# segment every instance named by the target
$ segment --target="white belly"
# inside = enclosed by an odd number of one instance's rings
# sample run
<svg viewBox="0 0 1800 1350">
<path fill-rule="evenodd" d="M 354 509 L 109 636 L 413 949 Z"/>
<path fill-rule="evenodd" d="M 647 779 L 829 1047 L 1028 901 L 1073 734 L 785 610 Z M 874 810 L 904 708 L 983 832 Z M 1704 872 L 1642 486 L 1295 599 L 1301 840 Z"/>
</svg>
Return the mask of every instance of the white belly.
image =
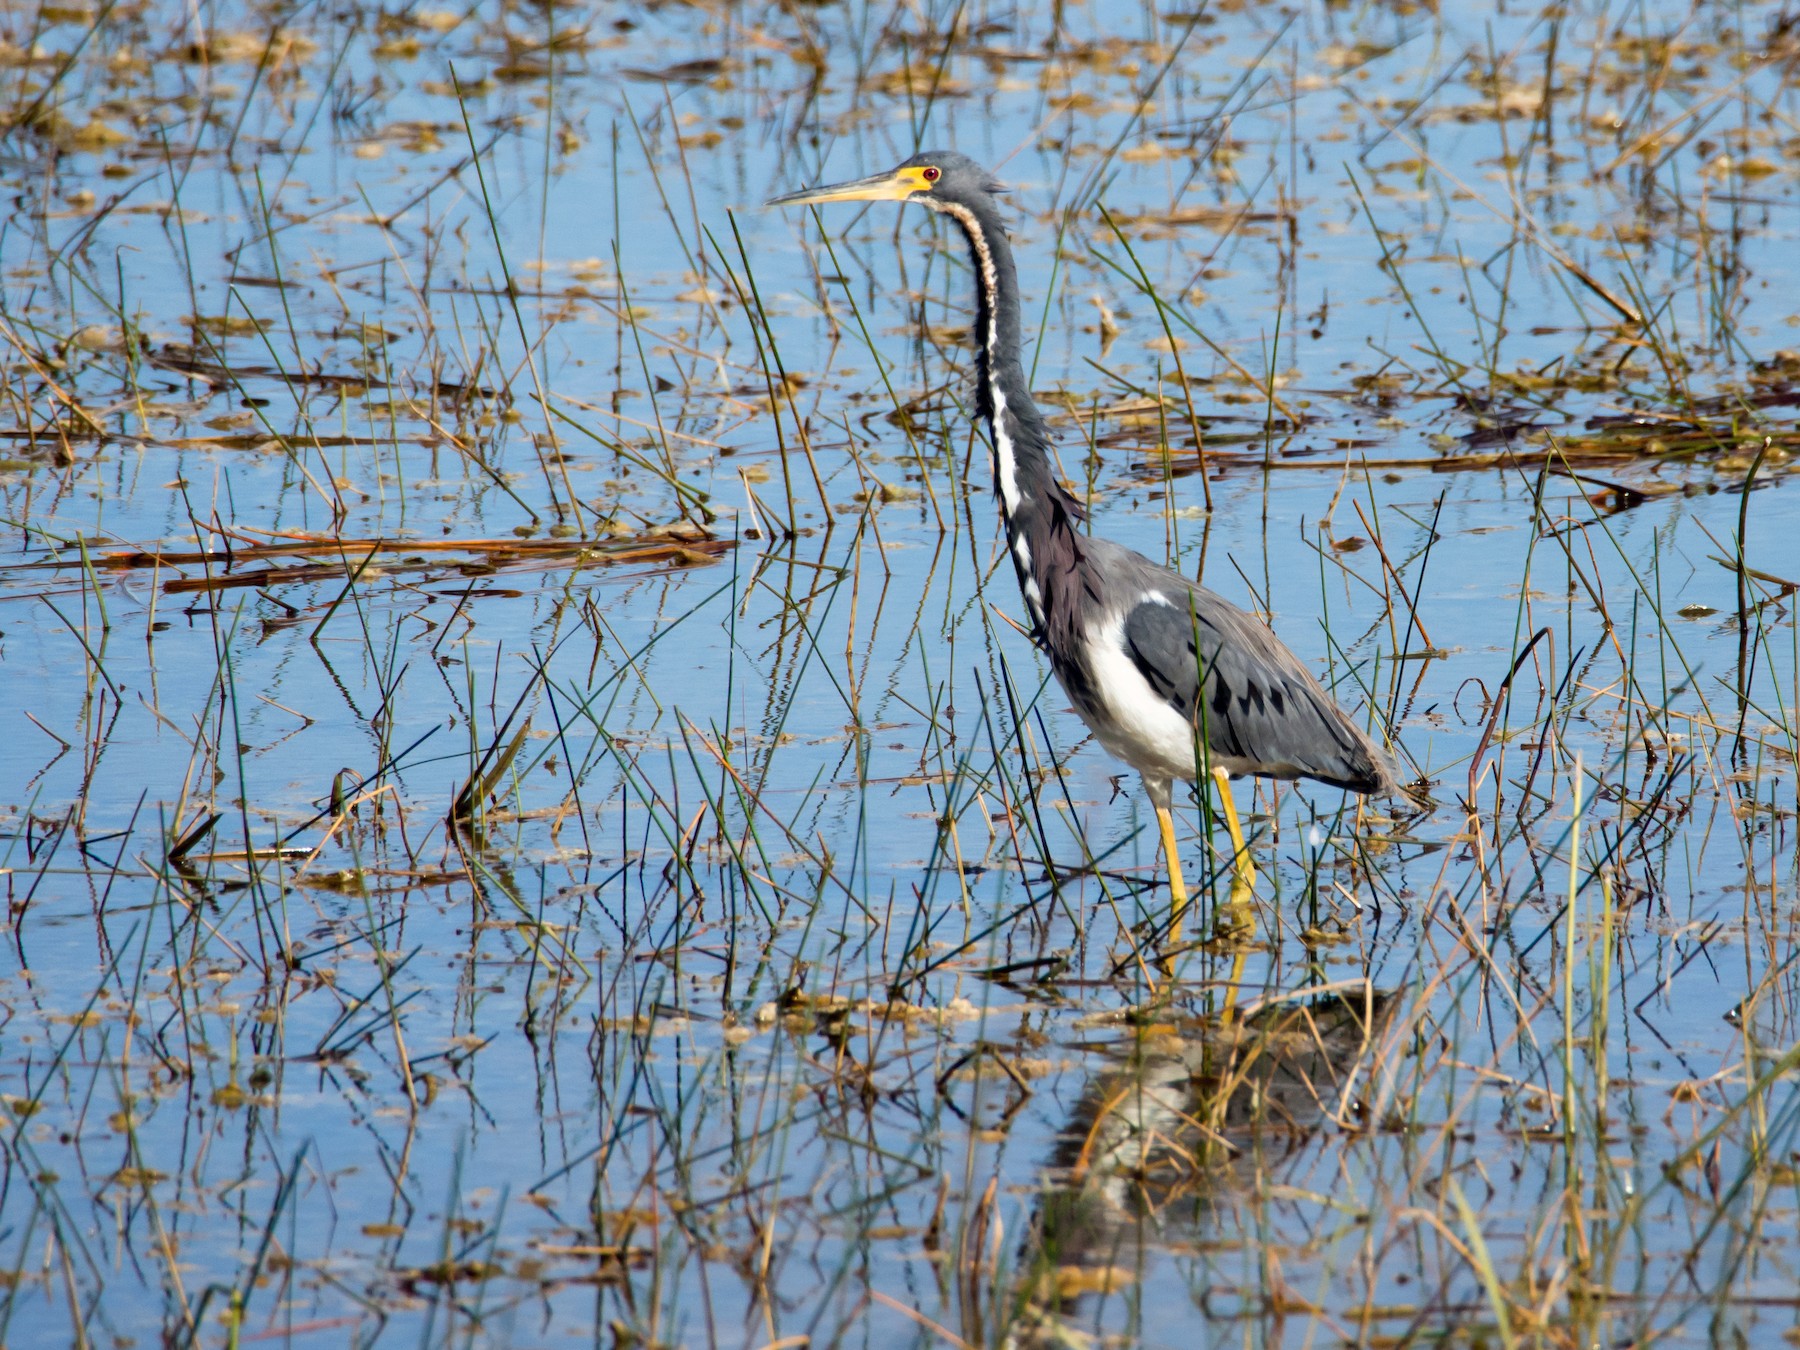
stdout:
<svg viewBox="0 0 1800 1350">
<path fill-rule="evenodd" d="M 1193 779 L 1196 760 L 1195 729 L 1192 723 L 1154 690 L 1122 647 L 1123 617 L 1086 633 L 1088 663 L 1104 717 L 1089 720 L 1097 740 L 1112 754 L 1144 773 L 1167 778 Z M 1215 756 L 1214 761 L 1230 769 L 1231 765 Z"/>
</svg>

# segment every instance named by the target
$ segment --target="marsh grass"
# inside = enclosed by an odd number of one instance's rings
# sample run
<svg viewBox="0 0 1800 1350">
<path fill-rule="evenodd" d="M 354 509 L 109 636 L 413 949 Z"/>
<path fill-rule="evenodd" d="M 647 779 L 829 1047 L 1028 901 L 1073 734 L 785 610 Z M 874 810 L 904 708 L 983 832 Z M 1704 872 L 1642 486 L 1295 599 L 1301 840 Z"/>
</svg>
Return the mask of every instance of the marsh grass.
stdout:
<svg viewBox="0 0 1800 1350">
<path fill-rule="evenodd" d="M 0 968 L 0 1344 L 1045 1345 L 1769 1344 L 1794 1336 L 1800 1131 L 1793 938 L 1800 691 L 1792 289 L 1793 26 L 1777 7 L 1466 13 L 1141 6 L 361 11 L 102 5 L 0 10 L 0 158 L 10 183 L 0 300 L 0 689 L 5 966 Z M 799 183 L 874 169 L 926 143 L 955 143 L 1012 181 L 1035 384 L 1096 531 L 1137 544 L 1262 614 L 1420 778 L 1420 800 L 1359 803 L 1306 786 L 1240 785 L 1261 881 L 1249 914 L 1232 909 L 1208 797 L 1185 805 L 1183 851 L 1202 911 L 1178 931 L 1136 785 L 1090 743 L 1022 636 L 967 394 L 967 263 L 925 215 L 754 215 L 740 209 Z"/>
</svg>

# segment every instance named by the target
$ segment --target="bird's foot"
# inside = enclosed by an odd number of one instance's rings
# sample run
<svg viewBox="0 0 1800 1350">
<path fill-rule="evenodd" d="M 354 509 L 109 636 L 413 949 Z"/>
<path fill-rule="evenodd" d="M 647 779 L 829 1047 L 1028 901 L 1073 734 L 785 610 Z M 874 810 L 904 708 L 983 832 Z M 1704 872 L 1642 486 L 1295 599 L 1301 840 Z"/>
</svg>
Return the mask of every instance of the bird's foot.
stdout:
<svg viewBox="0 0 1800 1350">
<path fill-rule="evenodd" d="M 1219 944 L 1245 944 L 1255 941 L 1256 922 L 1252 888 L 1235 880 L 1226 899 L 1214 913 L 1213 940 Z"/>
</svg>

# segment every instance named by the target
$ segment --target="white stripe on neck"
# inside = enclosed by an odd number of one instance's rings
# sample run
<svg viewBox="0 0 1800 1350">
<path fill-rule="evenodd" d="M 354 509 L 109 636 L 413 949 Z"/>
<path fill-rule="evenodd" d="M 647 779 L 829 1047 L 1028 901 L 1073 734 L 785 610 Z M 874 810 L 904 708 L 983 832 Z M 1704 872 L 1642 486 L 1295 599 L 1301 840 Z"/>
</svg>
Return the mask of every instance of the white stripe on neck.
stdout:
<svg viewBox="0 0 1800 1350">
<path fill-rule="evenodd" d="M 998 270 L 983 229 L 972 211 L 956 202 L 933 202 L 934 207 L 956 219 L 965 231 L 977 260 L 982 297 L 987 314 L 987 331 L 983 340 L 985 375 L 991 416 L 990 432 L 996 459 L 998 486 L 1004 515 L 1010 519 L 1029 498 L 1019 485 L 1017 455 L 1006 424 L 1007 401 L 996 374 L 996 355 L 999 343 L 998 327 L 1000 303 Z"/>
</svg>

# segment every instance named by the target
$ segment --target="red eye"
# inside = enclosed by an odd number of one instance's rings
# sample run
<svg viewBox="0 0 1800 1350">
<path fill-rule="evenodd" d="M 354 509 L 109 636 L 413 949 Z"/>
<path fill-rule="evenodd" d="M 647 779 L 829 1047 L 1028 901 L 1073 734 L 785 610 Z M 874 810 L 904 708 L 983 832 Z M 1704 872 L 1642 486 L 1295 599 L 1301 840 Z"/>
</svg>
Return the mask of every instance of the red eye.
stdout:
<svg viewBox="0 0 1800 1350">
<path fill-rule="evenodd" d="M 941 174 L 939 169 L 935 167 L 927 167 L 922 170 L 922 175 L 927 182 L 935 182 L 940 178 Z"/>
</svg>

